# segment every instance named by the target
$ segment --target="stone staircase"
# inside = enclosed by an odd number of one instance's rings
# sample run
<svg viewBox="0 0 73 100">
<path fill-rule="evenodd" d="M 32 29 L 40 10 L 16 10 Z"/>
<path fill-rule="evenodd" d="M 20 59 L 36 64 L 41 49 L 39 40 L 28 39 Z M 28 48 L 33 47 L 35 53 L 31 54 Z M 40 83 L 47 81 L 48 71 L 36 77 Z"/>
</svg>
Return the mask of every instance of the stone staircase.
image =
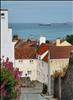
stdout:
<svg viewBox="0 0 73 100">
<path fill-rule="evenodd" d="M 21 80 L 21 87 L 34 87 L 34 85 L 32 81 L 31 81 L 29 77 L 22 77 Z"/>
<path fill-rule="evenodd" d="M 28 89 L 30 94 L 31 93 L 35 94 L 34 93 L 30 91 L 35 91 L 35 93 L 40 94 L 40 97 L 41 95 L 44 99 L 49 100 L 59 100 L 55 98 L 52 97 L 54 96 L 48 96 L 48 94 L 42 94 L 43 84 L 37 81 L 31 81 L 30 78 L 26 77 L 28 78 L 22 78 L 21 81 L 22 85 L 21 83 L 22 87 L 22 91 L 23 91 L 25 92 L 23 93 L 28 93 Z M 25 90 L 26 91 L 24 91 L 24 90 Z"/>
</svg>

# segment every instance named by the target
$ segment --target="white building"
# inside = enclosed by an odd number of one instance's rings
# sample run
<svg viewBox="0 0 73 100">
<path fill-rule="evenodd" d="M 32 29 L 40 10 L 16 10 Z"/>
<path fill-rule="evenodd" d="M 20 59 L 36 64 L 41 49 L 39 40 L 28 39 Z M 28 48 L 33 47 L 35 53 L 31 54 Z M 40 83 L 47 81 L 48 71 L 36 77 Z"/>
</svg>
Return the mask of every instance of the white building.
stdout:
<svg viewBox="0 0 73 100">
<path fill-rule="evenodd" d="M 23 71 L 22 76 L 23 77 L 30 77 L 31 80 L 36 80 L 42 83 L 47 83 L 48 81 L 48 67 L 47 63 L 41 60 L 39 56 L 39 58 L 36 58 L 37 46 L 37 42 L 35 41 L 22 41 L 21 39 L 20 43 L 19 41 L 15 47 L 15 60 L 14 64 L 15 62 L 15 67 L 18 67 L 20 71 Z"/>
<path fill-rule="evenodd" d="M 1 21 L 0 19 L 1 23 L 1 58 L 4 56 L 5 59 L 8 57 L 10 61 L 14 62 L 14 44 L 16 44 L 12 42 L 12 29 L 10 28 L 8 28 L 8 10 L 6 9 L 1 9 L 0 11 L 0 15 Z"/>
<path fill-rule="evenodd" d="M 17 60 L 16 58 L 15 62 L 15 66 L 19 68 L 20 71 L 23 71 L 22 76 L 23 77 L 30 77 L 30 80 L 36 80 L 42 83 L 47 83 L 48 81 L 48 68 L 47 63 L 44 62 L 44 61 L 37 59 L 21 59 L 23 60 L 19 59 Z"/>
<path fill-rule="evenodd" d="M 46 43 L 46 37 L 42 36 L 41 35 L 39 42 L 40 40 L 40 46 L 42 43 Z"/>
<path fill-rule="evenodd" d="M 50 75 L 53 76 L 53 74 L 57 71 L 58 72 L 62 71 L 60 72 L 64 72 L 66 69 L 68 65 L 69 61 L 70 52 L 73 50 L 73 46 L 61 46 L 49 45 L 45 43 L 46 44 L 42 43 L 44 44 L 41 44 L 39 48 L 37 53 L 38 57 L 42 58 L 43 54 L 44 55 L 43 59 L 41 59 L 48 63 L 49 62 L 50 68 Z M 49 60 L 48 59 L 48 50 L 49 52 Z"/>
</svg>

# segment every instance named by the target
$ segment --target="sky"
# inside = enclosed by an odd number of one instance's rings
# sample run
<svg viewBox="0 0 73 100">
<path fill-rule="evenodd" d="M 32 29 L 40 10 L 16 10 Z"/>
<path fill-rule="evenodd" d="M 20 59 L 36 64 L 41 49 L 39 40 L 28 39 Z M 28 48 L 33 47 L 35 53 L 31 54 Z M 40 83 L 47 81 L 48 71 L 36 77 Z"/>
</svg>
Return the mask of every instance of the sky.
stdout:
<svg viewBox="0 0 73 100">
<path fill-rule="evenodd" d="M 47 23 L 45 24 L 52 23 L 58 23 L 69 22 L 73 22 L 73 2 L 71 1 L 2 1 L 1 3 L 1 7 L 4 8 L 8 9 L 9 11 L 9 22 L 12 23 Z"/>
</svg>

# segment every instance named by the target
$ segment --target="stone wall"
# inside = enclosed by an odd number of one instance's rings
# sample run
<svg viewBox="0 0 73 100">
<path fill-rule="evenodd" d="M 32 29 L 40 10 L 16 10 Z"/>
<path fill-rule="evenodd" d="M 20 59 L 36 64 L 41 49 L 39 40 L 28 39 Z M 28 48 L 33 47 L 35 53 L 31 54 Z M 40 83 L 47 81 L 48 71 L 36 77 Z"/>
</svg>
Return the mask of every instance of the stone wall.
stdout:
<svg viewBox="0 0 73 100">
<path fill-rule="evenodd" d="M 62 81 L 61 86 L 61 100 L 73 100 L 73 54 L 71 54 L 69 62 L 69 66 L 66 74 L 62 79 L 61 77 L 61 83 Z M 59 99 L 59 78 L 55 78 L 55 82 L 54 80 L 55 84 L 54 93 L 55 97 L 58 97 Z"/>
</svg>

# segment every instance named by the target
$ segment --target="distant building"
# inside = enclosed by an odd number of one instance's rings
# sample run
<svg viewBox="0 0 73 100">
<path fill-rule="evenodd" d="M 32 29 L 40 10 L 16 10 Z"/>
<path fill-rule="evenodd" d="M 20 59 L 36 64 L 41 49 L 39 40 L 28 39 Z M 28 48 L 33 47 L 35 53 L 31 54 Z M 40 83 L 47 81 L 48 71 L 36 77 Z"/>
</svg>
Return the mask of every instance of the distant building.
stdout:
<svg viewBox="0 0 73 100">
<path fill-rule="evenodd" d="M 49 70 L 48 74 L 50 77 L 51 78 L 47 77 L 49 78 L 50 85 L 48 84 L 49 87 L 51 91 L 49 91 L 52 95 L 54 92 L 54 78 L 59 76 L 64 77 L 68 68 L 69 61 L 70 55 L 70 54 L 73 50 L 73 46 L 58 46 L 50 44 L 42 43 L 44 44 L 41 44 L 37 51 L 37 55 L 38 59 L 40 57 L 41 60 L 46 62 L 47 66 L 49 67 L 48 72 Z M 73 56 L 70 57 L 73 58 Z"/>
<path fill-rule="evenodd" d="M 0 14 L 1 22 L 1 59 L 3 56 L 6 60 L 7 56 L 10 60 L 10 61 L 14 62 L 14 44 L 16 44 L 12 42 L 12 29 L 10 28 L 8 28 L 8 10 L 6 9 L 1 9 L 0 12 L 1 10 Z"/>
<path fill-rule="evenodd" d="M 63 71 L 67 66 L 69 62 L 69 57 L 70 53 L 73 49 L 73 46 L 59 46 L 51 45 L 44 43 L 46 44 L 42 43 L 44 44 L 41 44 L 37 51 L 37 56 L 41 58 L 41 60 L 42 60 L 48 63 L 49 60 L 50 70 L 51 68 L 50 73 L 52 75 L 53 75 L 55 71 Z M 50 56 L 48 61 L 48 55 Z M 49 50 L 49 54 L 48 53 Z"/>
<path fill-rule="evenodd" d="M 46 38 L 47 37 L 41 36 L 39 41 L 41 46 L 42 43 L 46 43 Z"/>
<path fill-rule="evenodd" d="M 56 46 L 72 46 L 70 43 L 65 40 L 56 39 Z"/>
<path fill-rule="evenodd" d="M 69 56 L 72 49 L 73 51 L 73 46 L 57 46 L 53 44 L 48 44 L 45 42 L 45 38 L 43 42 L 40 38 L 40 44 L 36 41 L 31 41 L 30 39 L 28 40 L 18 40 L 18 41 L 15 46 L 15 66 L 18 67 L 19 67 L 19 69 L 23 71 L 22 77 L 27 77 L 29 76 L 31 80 L 37 80 L 43 83 L 48 81 L 47 78 L 48 80 L 47 74 L 48 76 L 48 63 L 49 61 L 50 71 L 50 75 L 53 76 L 56 70 L 57 71 L 59 72 L 64 70 L 68 64 L 69 62 Z M 49 59 L 48 60 L 48 55 L 49 55 Z M 49 51 L 49 54 L 48 53 Z"/>
</svg>

